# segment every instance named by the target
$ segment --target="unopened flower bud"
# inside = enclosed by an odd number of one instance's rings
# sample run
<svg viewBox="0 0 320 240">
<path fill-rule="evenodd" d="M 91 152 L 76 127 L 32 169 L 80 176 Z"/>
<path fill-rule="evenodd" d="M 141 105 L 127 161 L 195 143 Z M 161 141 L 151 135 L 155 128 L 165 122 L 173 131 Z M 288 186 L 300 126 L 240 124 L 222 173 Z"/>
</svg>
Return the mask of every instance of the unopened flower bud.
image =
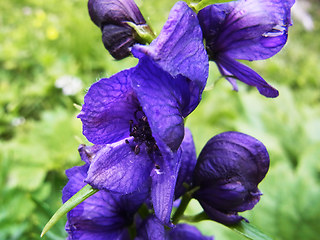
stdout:
<svg viewBox="0 0 320 240">
<path fill-rule="evenodd" d="M 224 224 L 233 224 L 238 222 L 244 218 L 237 213 L 247 210 L 252 209 L 260 199 L 261 193 L 257 187 L 267 173 L 269 166 L 269 156 L 265 147 L 261 142 L 254 138 L 245 134 L 237 132 L 225 132 L 210 139 L 200 154 L 194 173 L 194 182 L 196 186 L 199 186 L 199 190 L 195 192 L 194 196 L 200 203 L 207 214 L 211 219 Z"/>
<path fill-rule="evenodd" d="M 133 0 L 89 0 L 88 5 L 89 14 L 93 22 L 101 29 L 102 33 L 102 40 L 105 47 L 115 59 L 119 60 L 124 58 L 130 55 L 130 51 L 129 49 L 133 44 L 137 42 L 135 30 L 127 24 L 128 22 L 132 23 L 136 25 L 146 25 L 146 22 L 141 13 L 139 9 Z"/>
</svg>

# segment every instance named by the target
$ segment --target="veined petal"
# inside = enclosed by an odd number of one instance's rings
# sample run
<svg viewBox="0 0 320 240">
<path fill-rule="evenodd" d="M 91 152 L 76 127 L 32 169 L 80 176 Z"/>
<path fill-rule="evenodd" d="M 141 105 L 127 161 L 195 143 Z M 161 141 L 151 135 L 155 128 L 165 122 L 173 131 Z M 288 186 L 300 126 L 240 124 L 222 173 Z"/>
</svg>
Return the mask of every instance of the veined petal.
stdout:
<svg viewBox="0 0 320 240">
<path fill-rule="evenodd" d="M 68 220 L 66 225 L 66 229 L 69 235 L 69 239 L 84 239 L 82 240 L 96 239 L 100 240 L 109 239 L 129 240 L 130 238 L 126 227 L 131 224 L 133 219 L 134 214 L 147 197 L 147 193 L 122 196 L 123 195 L 112 194 L 105 191 L 100 191 L 95 194 L 68 212 L 67 216 Z M 74 167 L 66 171 L 69 180 L 63 191 L 63 202 L 65 202 L 85 185 L 84 179 L 86 178 L 89 164 L 78 167 Z"/>
<path fill-rule="evenodd" d="M 148 46 L 134 45 L 134 53 L 138 54 L 139 51 L 151 57 L 162 68 L 174 76 L 181 74 L 193 81 L 199 82 L 199 85 L 205 85 L 208 74 L 208 58 L 203 45 L 202 32 L 196 15 L 188 6 L 185 2 L 180 1 L 175 4 L 171 10 L 168 19 L 158 37 Z"/>
<path fill-rule="evenodd" d="M 87 146 L 83 144 L 82 144 L 78 147 L 78 151 L 80 155 L 82 161 L 84 161 L 86 163 L 90 164 L 95 155 L 100 149 L 104 147 L 104 145 L 99 145 Z"/>
<path fill-rule="evenodd" d="M 267 97 L 273 98 L 278 96 L 279 94 L 278 90 L 277 90 L 270 85 L 258 74 L 254 71 L 248 67 L 240 63 L 226 55 L 219 55 L 217 59 L 216 60 L 217 65 L 220 65 L 220 68 L 224 69 L 228 72 L 232 74 L 234 77 L 247 84 L 256 87 L 260 93 L 261 94 Z"/>
<path fill-rule="evenodd" d="M 173 153 L 161 151 L 162 152 L 162 158 L 155 159 L 157 166 L 152 170 L 151 175 L 152 180 L 151 191 L 151 196 L 152 202 L 156 217 L 164 224 L 168 226 L 172 226 L 172 223 L 170 221 L 170 217 L 173 205 L 175 188 L 179 170 L 181 161 L 181 150 Z M 159 146 L 160 150 L 162 148 Z"/>
<path fill-rule="evenodd" d="M 134 112 L 138 109 L 139 103 L 133 90 L 128 76 L 134 69 L 129 69 L 118 73 L 112 76 L 108 79 L 102 79 L 91 86 L 84 99 L 84 104 L 80 113 L 78 116 L 81 120 L 83 124 L 83 133 L 89 141 L 95 144 L 105 144 L 112 143 L 129 136 L 130 120 L 134 119 Z"/>
<path fill-rule="evenodd" d="M 195 13 L 190 9 L 186 3 L 180 1 L 175 4 L 170 13 L 168 19 L 159 35 L 149 46 L 135 45 L 132 50 L 132 53 L 137 57 L 141 59 L 143 56 L 147 55 L 164 70 L 171 74 L 173 77 L 181 75 L 191 80 L 190 89 L 194 97 L 190 103 L 190 109 L 188 115 L 197 106 L 201 98 L 201 94 L 205 86 L 208 75 L 208 70 L 209 66 L 208 61 L 208 57 L 204 48 L 201 29 Z"/>
<path fill-rule="evenodd" d="M 294 0 L 240 0 L 238 1 L 211 5 L 201 10 L 198 15 L 199 21 L 204 33 L 206 39 L 207 45 L 214 56 L 218 55 L 222 53 L 227 53 L 232 59 L 257 60 L 266 59 L 271 57 L 282 49 L 287 40 L 288 29 L 291 24 L 291 18 L 290 9 L 294 3 Z"/>
<path fill-rule="evenodd" d="M 147 117 L 153 135 L 157 142 L 162 140 L 172 151 L 176 151 L 179 147 L 182 141 L 184 134 L 184 121 L 182 111 L 189 102 L 190 96 L 189 90 L 186 78 L 178 76 L 174 79 L 171 75 L 155 65 L 148 57 L 144 57 L 139 61 L 134 73 L 130 75 L 133 87 L 136 93 L 143 110 Z"/>
<path fill-rule="evenodd" d="M 135 240 L 144 240 L 148 239 L 157 240 L 167 240 L 165 237 L 165 230 L 164 226 L 158 219 L 153 216 L 144 220 L 137 228 L 137 238 L 136 236 Z"/>
<path fill-rule="evenodd" d="M 149 187 L 150 173 L 154 165 L 143 146 L 142 145 L 139 155 L 135 154 L 133 150 L 134 147 L 125 140 L 132 141 L 132 137 L 128 139 L 122 140 L 116 143 L 107 145 L 98 152 L 93 159 L 88 172 L 88 177 L 84 180 L 94 188 L 101 189 L 123 194 L 128 194 L 134 192 L 141 192 Z"/>
</svg>

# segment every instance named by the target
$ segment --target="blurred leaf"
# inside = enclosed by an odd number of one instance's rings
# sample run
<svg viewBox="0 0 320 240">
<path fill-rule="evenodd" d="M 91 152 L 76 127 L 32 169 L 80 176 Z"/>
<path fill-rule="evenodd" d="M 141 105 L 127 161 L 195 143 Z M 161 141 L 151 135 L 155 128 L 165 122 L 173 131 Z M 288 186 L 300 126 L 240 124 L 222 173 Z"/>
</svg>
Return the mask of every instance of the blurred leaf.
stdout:
<svg viewBox="0 0 320 240">
<path fill-rule="evenodd" d="M 239 233 L 249 239 L 256 240 L 271 240 L 271 238 L 263 233 L 255 227 L 247 222 L 243 220 L 242 221 L 235 225 L 231 226 L 229 226 L 229 228 Z"/>
</svg>

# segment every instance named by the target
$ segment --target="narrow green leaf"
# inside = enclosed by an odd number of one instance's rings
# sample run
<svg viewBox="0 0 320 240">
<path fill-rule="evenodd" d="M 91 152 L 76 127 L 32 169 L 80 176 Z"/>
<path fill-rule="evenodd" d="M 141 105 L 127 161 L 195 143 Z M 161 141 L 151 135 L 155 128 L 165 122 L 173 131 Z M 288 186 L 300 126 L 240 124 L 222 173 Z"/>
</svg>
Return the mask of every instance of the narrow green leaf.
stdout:
<svg viewBox="0 0 320 240">
<path fill-rule="evenodd" d="M 228 226 L 228 227 L 236 232 L 237 232 L 249 239 L 254 240 L 271 240 L 273 239 L 263 233 L 255 227 L 247 222 L 243 220 L 237 224 L 230 226 Z"/>
<path fill-rule="evenodd" d="M 94 194 L 100 190 L 96 189 L 93 189 L 90 185 L 86 185 L 81 189 L 66 202 L 60 207 L 45 226 L 40 236 L 43 237 L 45 233 L 47 233 L 51 227 L 53 227 L 58 221 L 61 218 L 68 212 L 78 205 L 86 199 Z"/>
</svg>

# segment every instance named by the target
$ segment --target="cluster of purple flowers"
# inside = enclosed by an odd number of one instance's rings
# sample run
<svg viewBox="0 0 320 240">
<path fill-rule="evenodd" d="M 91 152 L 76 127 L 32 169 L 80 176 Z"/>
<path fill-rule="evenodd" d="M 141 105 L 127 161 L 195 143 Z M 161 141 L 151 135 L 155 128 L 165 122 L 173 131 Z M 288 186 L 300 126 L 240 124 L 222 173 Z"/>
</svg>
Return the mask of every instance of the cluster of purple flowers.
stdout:
<svg viewBox="0 0 320 240">
<path fill-rule="evenodd" d="M 262 143 L 250 136 L 237 132 L 224 132 L 210 139 L 197 158 L 191 132 L 184 125 L 184 120 L 198 105 L 208 77 L 209 61 L 214 61 L 221 72 L 237 91 L 236 79 L 258 89 L 261 94 L 267 97 L 276 97 L 279 92 L 254 71 L 236 60 L 256 60 L 269 58 L 281 50 L 287 40 L 288 28 L 291 24 L 290 10 L 295 0 L 241 0 L 220 4 L 209 5 L 197 13 L 184 2 L 177 2 L 171 10 L 168 19 L 159 35 L 149 45 L 145 45 L 132 25 L 151 31 L 133 0 L 89 0 L 88 6 L 91 19 L 102 30 L 102 41 L 107 49 L 117 60 L 132 55 L 140 60 L 136 66 L 122 71 L 106 79 L 102 79 L 92 85 L 86 94 L 81 112 L 78 116 L 83 124 L 83 134 L 93 145 L 79 147 L 79 153 L 85 165 L 67 170 L 69 181 L 63 191 L 63 201 L 65 202 L 85 185 L 89 184 L 100 191 L 83 202 L 69 212 L 66 227 L 70 239 L 214 239 L 203 235 L 194 227 L 187 224 L 173 224 L 171 218 L 174 201 L 192 189 L 192 197 L 198 200 L 209 218 L 224 224 L 234 224 L 244 219 L 237 213 L 253 208 L 260 198 L 261 193 L 257 187 L 268 171 L 269 165 L 268 152 Z"/>
</svg>

